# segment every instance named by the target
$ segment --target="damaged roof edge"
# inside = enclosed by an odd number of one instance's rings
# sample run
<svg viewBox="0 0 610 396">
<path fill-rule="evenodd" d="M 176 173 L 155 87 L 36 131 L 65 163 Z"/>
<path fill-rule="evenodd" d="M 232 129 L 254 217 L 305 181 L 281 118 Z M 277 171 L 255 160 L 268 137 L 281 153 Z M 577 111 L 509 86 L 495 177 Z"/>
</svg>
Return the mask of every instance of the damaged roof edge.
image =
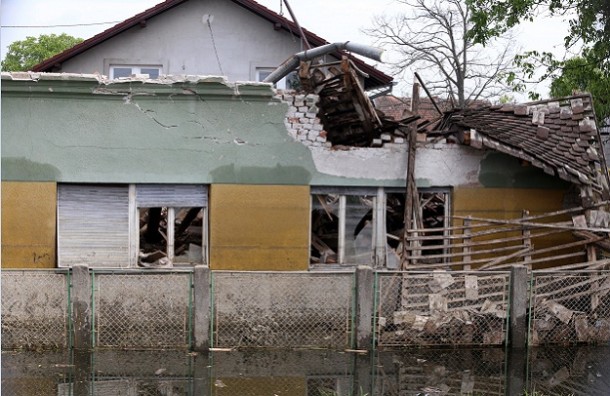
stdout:
<svg viewBox="0 0 610 396">
<path fill-rule="evenodd" d="M 179 76 L 164 76 L 157 79 L 152 79 L 136 77 L 120 79 L 110 79 L 104 75 L 96 74 L 61 73 L 15 72 L 1 72 L 2 92 L 15 92 L 27 90 L 27 92 L 62 93 L 81 93 L 116 95 L 123 95 L 147 91 L 153 94 L 158 93 L 197 95 L 255 97 L 262 99 L 271 100 L 276 94 L 271 84 L 258 82 L 228 82 L 225 77 L 217 76 L 183 75 Z"/>
</svg>

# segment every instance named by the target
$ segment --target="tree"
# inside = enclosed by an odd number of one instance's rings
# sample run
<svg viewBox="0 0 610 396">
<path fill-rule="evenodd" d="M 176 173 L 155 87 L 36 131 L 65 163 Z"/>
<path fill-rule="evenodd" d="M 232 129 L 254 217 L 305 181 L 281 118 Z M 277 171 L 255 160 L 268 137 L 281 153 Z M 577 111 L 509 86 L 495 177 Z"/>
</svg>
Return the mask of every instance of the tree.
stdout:
<svg viewBox="0 0 610 396">
<path fill-rule="evenodd" d="M 610 76 L 604 75 L 600 69 L 593 65 L 586 59 L 580 57 L 576 57 L 563 62 L 561 74 L 555 77 L 551 84 L 550 91 L 552 97 L 559 97 L 572 95 L 576 91 L 585 91 L 590 93 L 594 99 L 594 108 L 599 126 L 610 125 Z"/>
<path fill-rule="evenodd" d="M 486 49 L 481 45 L 474 42 L 470 34 L 471 24 L 470 12 L 463 0 L 396 0 L 406 6 L 410 13 L 393 17 L 379 16 L 374 18 L 373 27 L 365 31 L 376 38 L 379 45 L 388 46 L 397 52 L 398 60 L 392 64 L 394 74 L 402 74 L 413 69 L 423 71 L 427 88 L 437 95 L 448 95 L 457 107 L 463 108 L 473 101 L 498 96 L 507 90 L 503 82 L 511 66 L 513 55 L 509 42 L 501 39 L 496 40 L 497 46 L 493 49 Z"/>
<path fill-rule="evenodd" d="M 16 41 L 9 45 L 5 59 L 1 63 L 1 67 L 2 71 L 27 71 L 37 64 L 83 41 L 83 39 L 73 37 L 64 33 L 60 35 L 53 34 L 47 35 L 40 35 L 38 38 L 29 36 L 24 40 Z"/>
<path fill-rule="evenodd" d="M 492 39 L 500 35 L 507 30 L 517 25 L 522 21 L 533 21 L 538 14 L 548 11 L 551 15 L 563 15 L 571 18 L 569 22 L 570 28 L 564 39 L 566 50 L 582 42 L 583 48 L 583 56 L 607 75 L 610 74 L 610 1 L 606 0 L 467 0 L 472 13 L 471 18 L 473 25 L 470 35 L 475 42 L 486 44 Z"/>
</svg>

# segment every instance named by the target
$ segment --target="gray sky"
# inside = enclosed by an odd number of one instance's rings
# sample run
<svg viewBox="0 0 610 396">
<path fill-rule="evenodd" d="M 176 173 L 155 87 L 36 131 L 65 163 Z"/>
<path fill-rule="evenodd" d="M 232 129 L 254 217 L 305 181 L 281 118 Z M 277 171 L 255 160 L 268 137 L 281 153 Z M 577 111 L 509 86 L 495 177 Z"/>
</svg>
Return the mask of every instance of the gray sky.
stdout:
<svg viewBox="0 0 610 396">
<path fill-rule="evenodd" d="M 1 19 L 2 27 L 0 39 L 3 59 L 8 45 L 14 41 L 23 39 L 27 36 L 64 32 L 70 35 L 86 39 L 112 26 L 112 24 L 72 27 L 38 28 L 10 28 L 4 26 L 17 25 L 21 26 L 77 24 L 89 24 L 102 22 L 121 21 L 158 4 L 161 0 L 35 0 L 1 0 Z M 371 18 L 375 15 L 400 11 L 400 5 L 391 0 L 295 0 L 291 0 L 290 4 L 300 24 L 304 27 L 330 42 L 343 41 L 348 40 L 365 44 L 372 44 L 372 40 L 360 30 L 371 26 Z M 534 49 L 554 52 L 560 55 L 563 53 L 562 40 L 567 30 L 567 23 L 560 18 L 548 19 L 522 25 L 519 29 L 516 44 L 524 50 Z M 259 3 L 279 13 L 281 0 L 258 0 Z M 546 95 L 546 87 L 540 87 L 541 94 Z M 291 18 L 284 6 L 283 13 L 287 18 Z M 402 85 L 399 90 L 406 91 L 406 85 Z M 399 95 L 408 92 L 394 92 Z"/>
</svg>

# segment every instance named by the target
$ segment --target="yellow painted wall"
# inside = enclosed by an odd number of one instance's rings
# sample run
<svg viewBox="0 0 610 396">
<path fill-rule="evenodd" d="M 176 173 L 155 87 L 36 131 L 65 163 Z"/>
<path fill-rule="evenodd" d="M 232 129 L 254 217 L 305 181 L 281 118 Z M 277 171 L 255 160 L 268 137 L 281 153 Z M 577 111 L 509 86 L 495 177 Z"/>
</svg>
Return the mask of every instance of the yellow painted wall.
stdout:
<svg viewBox="0 0 610 396">
<path fill-rule="evenodd" d="M 210 189 L 210 267 L 215 270 L 308 270 L 309 250 L 310 191 L 308 186 L 244 185 L 212 185 Z"/>
<path fill-rule="evenodd" d="M 41 182 L 2 182 L 1 186 L 2 232 L 1 264 L 2 268 L 55 268 L 56 224 L 56 208 L 57 192 L 55 183 Z"/>
<path fill-rule="evenodd" d="M 455 188 L 453 192 L 453 207 L 454 215 L 459 216 L 471 215 L 475 217 L 502 219 L 509 219 L 521 217 L 523 209 L 529 210 L 531 214 L 538 214 L 562 209 L 563 200 L 566 190 L 499 188 Z"/>
<path fill-rule="evenodd" d="M 520 219 L 523 210 L 529 210 L 531 215 L 541 214 L 566 209 L 562 206 L 566 190 L 497 188 L 455 188 L 453 194 L 453 216 L 469 216 L 482 218 L 503 219 Z M 535 238 L 532 242 L 536 250 L 567 243 L 575 241 L 569 231 L 543 237 Z M 482 241 L 520 235 L 520 232 L 504 232 L 476 238 L 472 241 Z M 533 268 L 545 268 L 556 265 L 582 261 L 574 258 L 570 259 L 536 264 Z M 573 249 L 541 255 L 536 257 L 547 257 L 577 251 Z M 492 254 L 472 256 L 473 259 L 491 258 L 496 257 Z M 569 216 L 551 218 L 553 222 L 570 220 Z M 485 249 L 494 248 L 511 245 L 508 243 L 478 248 Z M 462 220 L 455 220 L 452 225 L 457 226 L 464 225 Z M 488 228 L 475 228 L 472 232 L 483 231 Z M 503 255 L 512 253 L 513 251 L 498 253 Z M 544 232 L 538 229 L 536 233 Z M 474 269 L 479 265 L 473 265 Z"/>
</svg>

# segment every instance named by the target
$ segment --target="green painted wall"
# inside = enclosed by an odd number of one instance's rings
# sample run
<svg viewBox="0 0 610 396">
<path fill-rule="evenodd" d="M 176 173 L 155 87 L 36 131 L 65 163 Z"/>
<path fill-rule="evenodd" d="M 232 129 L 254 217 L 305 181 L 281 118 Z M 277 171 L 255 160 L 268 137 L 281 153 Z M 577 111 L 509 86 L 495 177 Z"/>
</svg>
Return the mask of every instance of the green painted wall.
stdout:
<svg viewBox="0 0 610 396">
<path fill-rule="evenodd" d="M 549 189 L 567 189 L 570 184 L 556 177 L 548 175 L 542 170 L 518 159 L 502 153 L 489 151 L 480 164 L 480 169 L 478 177 L 481 185 L 487 188 Z"/>
<path fill-rule="evenodd" d="M 102 87 L 93 81 L 66 82 L 60 83 L 52 81 L 29 82 L 3 81 L 2 120 L 2 179 L 71 182 L 131 182 L 264 183 L 309 184 L 313 168 L 307 148 L 291 139 L 286 132 L 283 122 L 286 106 L 272 100 L 270 88 L 253 85 L 238 88 L 240 97 L 233 88 L 213 81 L 172 85 L 148 85 L 144 93 L 141 83 L 133 82 Z M 60 92 L 62 87 L 70 93 Z"/>
</svg>

